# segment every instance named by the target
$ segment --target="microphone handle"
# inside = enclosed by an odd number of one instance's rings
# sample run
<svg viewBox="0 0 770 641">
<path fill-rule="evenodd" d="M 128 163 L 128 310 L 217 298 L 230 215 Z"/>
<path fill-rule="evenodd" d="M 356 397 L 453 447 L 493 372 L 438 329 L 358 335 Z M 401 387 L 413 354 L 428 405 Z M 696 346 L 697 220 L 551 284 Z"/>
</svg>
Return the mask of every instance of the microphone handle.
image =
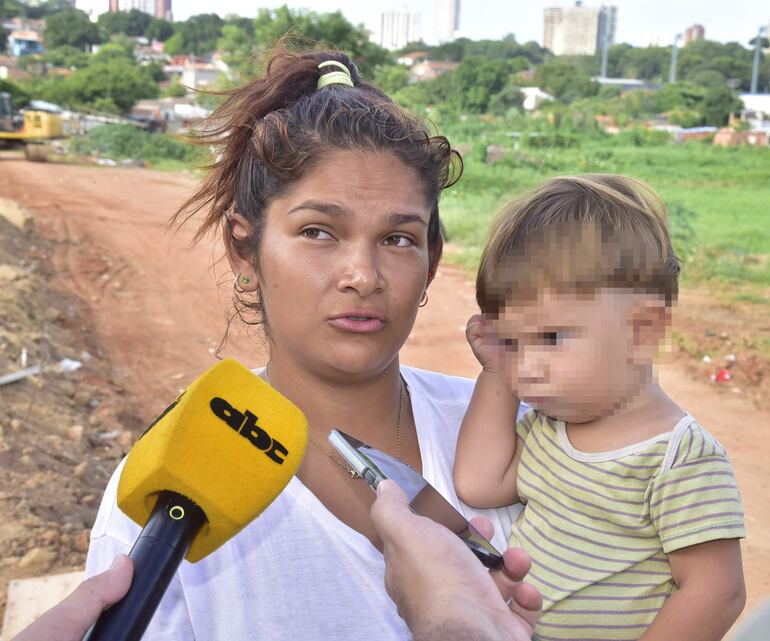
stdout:
<svg viewBox="0 0 770 641">
<path fill-rule="evenodd" d="M 129 554 L 134 566 L 132 583 L 128 592 L 121 600 L 102 613 L 96 623 L 86 632 L 83 641 L 139 641 L 144 633 L 178 567 L 186 554 L 194 538 L 206 521 L 205 513 L 190 499 L 174 492 L 165 491 L 160 494 L 152 513 Z"/>
</svg>

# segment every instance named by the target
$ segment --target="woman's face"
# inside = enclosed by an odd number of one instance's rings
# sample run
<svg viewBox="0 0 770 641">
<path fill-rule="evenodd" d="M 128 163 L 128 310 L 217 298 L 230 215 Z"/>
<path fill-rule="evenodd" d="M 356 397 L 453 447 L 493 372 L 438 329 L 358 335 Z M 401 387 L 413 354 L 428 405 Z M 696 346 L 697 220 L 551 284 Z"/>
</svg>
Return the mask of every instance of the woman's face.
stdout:
<svg viewBox="0 0 770 641">
<path fill-rule="evenodd" d="M 427 238 L 430 209 L 420 179 L 414 171 L 391 154 L 362 151 L 338 151 L 322 160 L 284 194 L 269 203 L 256 268 L 230 253 L 234 272 L 257 276 L 253 286 L 261 288 L 271 343 L 271 358 L 291 361 L 294 365 L 316 373 L 340 377 L 378 374 L 391 364 L 412 329 L 419 302 L 440 257 L 440 242 L 429 251 Z M 232 232 L 239 238 L 248 231 L 241 217 Z"/>
</svg>

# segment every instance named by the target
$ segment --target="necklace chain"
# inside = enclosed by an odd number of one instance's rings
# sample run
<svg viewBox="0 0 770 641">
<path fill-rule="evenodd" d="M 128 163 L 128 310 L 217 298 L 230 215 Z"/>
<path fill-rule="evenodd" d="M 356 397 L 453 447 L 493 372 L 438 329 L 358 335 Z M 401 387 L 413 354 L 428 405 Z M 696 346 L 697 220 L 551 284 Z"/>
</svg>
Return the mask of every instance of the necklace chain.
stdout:
<svg viewBox="0 0 770 641">
<path fill-rule="evenodd" d="M 403 411 L 403 400 L 405 384 L 403 378 L 399 376 L 400 387 L 399 398 L 399 408 L 396 429 L 396 458 L 400 460 L 401 450 L 401 427 Z M 339 460 L 326 448 L 317 441 L 309 431 L 308 438 L 311 444 L 323 453 L 333 462 L 344 469 L 352 478 L 361 478 L 358 473 Z M 269 363 L 265 368 L 265 372 L 268 383 L 273 386 L 270 376 Z"/>
</svg>

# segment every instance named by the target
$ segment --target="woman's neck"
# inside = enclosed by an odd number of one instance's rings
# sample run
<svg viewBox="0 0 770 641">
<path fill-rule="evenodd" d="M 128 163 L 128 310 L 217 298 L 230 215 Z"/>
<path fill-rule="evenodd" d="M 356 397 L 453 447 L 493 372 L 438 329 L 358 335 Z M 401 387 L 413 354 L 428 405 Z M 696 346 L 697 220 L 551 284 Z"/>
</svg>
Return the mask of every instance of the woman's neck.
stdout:
<svg viewBox="0 0 770 641">
<path fill-rule="evenodd" d="M 367 376 L 321 375 L 298 366 L 289 360 L 274 354 L 265 370 L 265 377 L 273 387 L 299 407 L 308 419 L 310 434 L 317 442 L 325 444 L 329 431 L 333 428 L 338 428 L 363 441 L 390 452 L 399 437 L 396 433 L 400 415 L 404 414 L 400 403 L 409 401 L 406 396 L 402 397 L 399 363 L 397 358 L 381 372 Z"/>
</svg>

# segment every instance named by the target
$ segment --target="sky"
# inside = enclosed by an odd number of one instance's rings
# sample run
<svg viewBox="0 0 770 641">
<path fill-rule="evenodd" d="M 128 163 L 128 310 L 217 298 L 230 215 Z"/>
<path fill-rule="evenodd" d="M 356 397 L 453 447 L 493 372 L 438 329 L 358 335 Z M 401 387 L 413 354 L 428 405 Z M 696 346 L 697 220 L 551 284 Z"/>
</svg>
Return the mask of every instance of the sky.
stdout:
<svg viewBox="0 0 770 641">
<path fill-rule="evenodd" d="M 675 35 L 694 23 L 702 24 L 705 28 L 706 38 L 722 42 L 736 41 L 746 45 L 756 34 L 759 27 L 770 23 L 770 3 L 766 0 L 617 0 L 604 3 L 618 6 L 616 42 L 627 42 L 637 47 L 651 44 L 670 45 Z M 560 0 L 461 0 L 460 35 L 473 39 L 498 39 L 512 32 L 520 43 L 532 40 L 542 43 L 543 9 L 552 6 L 572 6 L 572 2 Z M 254 17 L 258 7 L 273 8 L 286 4 L 293 9 L 304 8 L 319 12 L 330 12 L 338 9 L 354 24 L 362 23 L 372 31 L 377 31 L 381 11 L 405 9 L 420 13 L 423 40 L 430 44 L 436 44 L 439 0 L 413 0 L 409 2 L 360 0 L 269 0 L 248 6 L 241 0 L 217 0 L 214 10 L 223 17 L 229 13 Z M 173 11 L 175 20 L 184 20 L 192 15 L 213 11 L 210 0 L 173 0 Z M 599 6 L 602 2 L 586 0 L 585 6 Z"/>
</svg>

